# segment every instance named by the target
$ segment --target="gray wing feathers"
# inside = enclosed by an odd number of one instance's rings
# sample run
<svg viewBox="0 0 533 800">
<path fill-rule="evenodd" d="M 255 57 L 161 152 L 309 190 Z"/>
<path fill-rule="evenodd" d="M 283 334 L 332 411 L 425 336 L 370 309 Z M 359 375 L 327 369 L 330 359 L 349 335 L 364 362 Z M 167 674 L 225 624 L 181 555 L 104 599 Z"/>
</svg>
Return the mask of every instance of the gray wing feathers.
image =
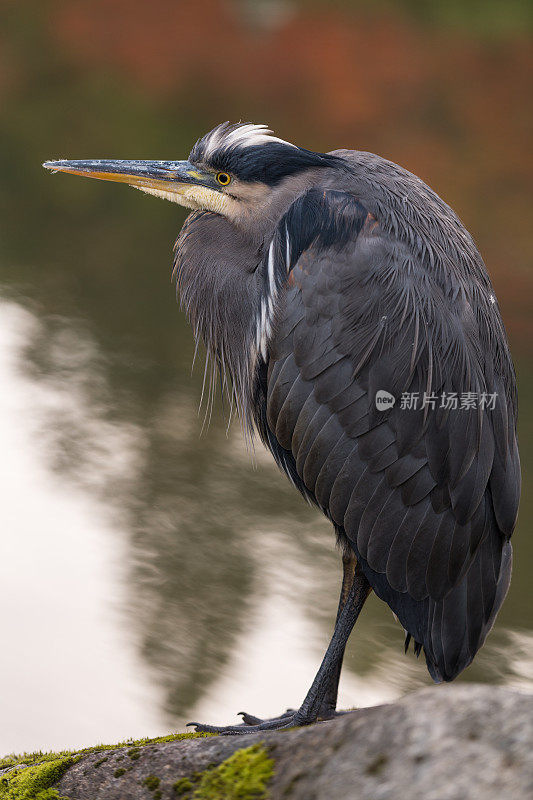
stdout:
<svg viewBox="0 0 533 800">
<path fill-rule="evenodd" d="M 493 365 L 486 366 L 483 335 L 474 325 L 469 300 L 462 286 L 453 305 L 448 300 L 442 278 L 434 279 L 406 248 L 374 224 L 340 248 L 311 243 L 292 266 L 290 287 L 279 305 L 274 338 L 270 343 L 267 403 L 267 423 L 281 446 L 293 454 L 298 475 L 314 498 L 354 546 L 378 595 L 389 603 L 408 632 L 424 646 L 430 671 L 437 679 L 450 679 L 471 660 L 487 633 L 504 596 L 510 572 L 510 553 L 503 546 L 514 525 L 519 491 L 519 468 L 509 374 L 500 375 L 506 355 L 505 341 Z M 436 394 L 443 392 L 498 392 L 496 408 L 465 411 L 438 408 L 400 409 L 401 392 Z M 374 395 L 381 388 L 397 398 L 394 408 L 384 413 L 375 409 Z M 352 214 L 351 204 L 344 199 L 342 215 Z"/>
</svg>

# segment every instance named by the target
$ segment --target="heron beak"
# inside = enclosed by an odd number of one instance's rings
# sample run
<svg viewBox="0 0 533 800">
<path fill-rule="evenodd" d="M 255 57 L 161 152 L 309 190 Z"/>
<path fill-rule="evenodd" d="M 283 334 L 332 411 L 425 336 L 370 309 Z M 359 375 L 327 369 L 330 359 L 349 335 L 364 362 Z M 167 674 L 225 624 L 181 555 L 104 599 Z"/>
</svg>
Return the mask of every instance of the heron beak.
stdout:
<svg viewBox="0 0 533 800">
<path fill-rule="evenodd" d="M 61 160 L 44 162 L 43 167 L 54 172 L 63 172 L 103 180 L 126 183 L 144 191 L 184 205 L 190 205 L 194 198 L 195 192 L 208 190 L 220 192 L 220 186 L 216 183 L 214 174 L 199 170 L 188 161 L 152 161 L 98 160 Z"/>
</svg>

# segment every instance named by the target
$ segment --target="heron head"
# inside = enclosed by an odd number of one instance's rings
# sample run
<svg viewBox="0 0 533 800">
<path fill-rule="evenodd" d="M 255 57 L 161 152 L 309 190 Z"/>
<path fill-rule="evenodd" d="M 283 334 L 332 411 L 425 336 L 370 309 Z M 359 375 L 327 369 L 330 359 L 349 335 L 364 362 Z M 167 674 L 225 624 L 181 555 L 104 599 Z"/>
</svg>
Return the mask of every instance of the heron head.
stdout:
<svg viewBox="0 0 533 800">
<path fill-rule="evenodd" d="M 305 150 L 275 136 L 266 126 L 247 123 L 223 123 L 197 141 L 186 161 L 70 160 L 49 161 L 42 164 L 45 168 L 99 179 L 126 183 L 142 191 L 177 203 L 190 209 L 210 211 L 225 216 L 236 225 L 243 228 L 276 222 L 295 196 L 312 184 L 316 172 L 332 166 L 338 161 L 334 156 Z"/>
</svg>

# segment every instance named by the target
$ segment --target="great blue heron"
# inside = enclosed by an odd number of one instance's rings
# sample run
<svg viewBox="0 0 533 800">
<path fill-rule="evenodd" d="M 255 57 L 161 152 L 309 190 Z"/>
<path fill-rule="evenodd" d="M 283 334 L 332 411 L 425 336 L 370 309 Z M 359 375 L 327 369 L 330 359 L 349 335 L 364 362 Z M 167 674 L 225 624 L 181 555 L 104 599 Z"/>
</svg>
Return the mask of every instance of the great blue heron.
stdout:
<svg viewBox="0 0 533 800">
<path fill-rule="evenodd" d="M 344 573 L 334 636 L 301 708 L 267 721 L 243 713 L 243 724 L 221 728 L 197 724 L 197 729 L 241 733 L 309 723 L 335 714 L 339 678 L 346 642 L 371 589 L 389 605 L 405 630 L 405 650 L 412 638 L 417 656 L 423 648 L 428 669 L 435 681 L 451 681 L 470 663 L 490 631 L 510 583 L 512 550 L 509 540 L 515 524 L 520 491 L 520 472 L 516 436 L 516 382 L 503 324 L 488 274 L 473 240 L 451 208 L 419 178 L 391 162 L 370 153 L 339 150 L 324 154 L 303 149 L 274 136 L 264 125 L 222 123 L 195 144 L 187 161 L 51 161 L 45 168 L 128 184 L 191 209 L 175 247 L 175 273 L 181 300 L 197 338 L 202 338 L 214 363 L 230 377 L 229 391 L 248 432 L 255 429 L 296 488 L 330 518 L 342 549 Z"/>
</svg>

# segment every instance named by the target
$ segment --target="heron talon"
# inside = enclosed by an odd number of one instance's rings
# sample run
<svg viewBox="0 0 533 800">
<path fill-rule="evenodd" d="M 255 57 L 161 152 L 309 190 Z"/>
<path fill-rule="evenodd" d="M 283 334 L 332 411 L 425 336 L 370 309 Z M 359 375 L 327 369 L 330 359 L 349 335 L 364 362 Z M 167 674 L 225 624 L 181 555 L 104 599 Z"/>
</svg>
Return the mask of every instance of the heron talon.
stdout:
<svg viewBox="0 0 533 800">
<path fill-rule="evenodd" d="M 264 720 L 253 715 L 249 714 L 246 712 L 240 711 L 238 716 L 242 716 L 243 724 L 250 725 L 256 725 L 261 724 Z"/>
<path fill-rule="evenodd" d="M 186 727 L 194 726 L 196 733 L 216 733 L 220 730 L 216 726 L 212 726 L 207 724 L 203 724 L 196 722 L 190 722 L 186 723 Z"/>
</svg>

